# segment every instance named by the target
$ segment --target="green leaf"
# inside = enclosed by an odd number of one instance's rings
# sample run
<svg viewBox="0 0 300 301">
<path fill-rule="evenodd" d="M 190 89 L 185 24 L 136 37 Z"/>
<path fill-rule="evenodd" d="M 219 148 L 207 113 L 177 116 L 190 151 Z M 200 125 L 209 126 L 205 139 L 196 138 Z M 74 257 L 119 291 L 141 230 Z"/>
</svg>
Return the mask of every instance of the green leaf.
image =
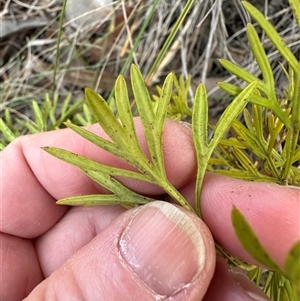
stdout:
<svg viewBox="0 0 300 301">
<path fill-rule="evenodd" d="M 192 124 L 193 140 L 196 152 L 197 166 L 197 175 L 195 191 L 196 212 L 201 218 L 200 197 L 201 188 L 207 166 L 212 153 L 213 149 L 209 150 L 208 137 L 208 104 L 206 90 L 204 85 L 200 84 L 197 89 L 195 94 L 193 110 L 192 117 Z"/>
<path fill-rule="evenodd" d="M 80 110 L 83 110 L 83 99 L 81 99 L 72 104 L 67 106 L 66 108 L 62 108 L 61 111 L 60 117 L 56 122 L 54 125 L 54 128 L 57 128 L 61 127 L 62 123 L 64 122 L 69 118 L 70 118 L 75 115 L 76 112 Z M 63 103 L 63 105 L 67 105 L 69 101 L 69 98 L 71 98 L 71 94 L 68 94 Z"/>
<path fill-rule="evenodd" d="M 257 22 L 261 27 L 269 38 L 280 53 L 288 63 L 290 67 L 295 71 L 293 72 L 299 72 L 299 63 L 296 58 L 292 52 L 281 37 L 277 31 L 261 12 L 251 4 L 250 3 L 246 1 L 242 1 L 242 3 L 245 8 L 254 20 L 258 21 Z"/>
<path fill-rule="evenodd" d="M 123 150 L 119 148 L 113 143 L 83 128 L 69 122 L 66 122 L 65 125 L 81 136 L 83 137 L 97 146 L 121 158 L 127 158 L 126 155 Z"/>
<path fill-rule="evenodd" d="M 296 20 L 299 28 L 300 28 L 300 9 L 299 0 L 289 0 L 290 6 L 292 9 L 294 13 L 295 17 Z"/>
<path fill-rule="evenodd" d="M 285 261 L 285 266 L 287 277 L 292 281 L 296 283 L 300 284 L 300 241 L 298 241 L 292 248 L 289 252 Z"/>
<path fill-rule="evenodd" d="M 232 148 L 232 150 L 234 154 L 237 158 L 239 162 L 245 171 L 249 171 L 250 174 L 257 177 L 259 175 L 259 171 L 258 173 L 257 168 L 251 161 L 248 157 L 247 155 L 237 148 Z"/>
<path fill-rule="evenodd" d="M 154 128 L 152 133 L 153 137 L 154 148 L 152 152 L 150 146 L 149 149 L 152 155 L 152 159 L 154 164 L 163 176 L 167 179 L 165 168 L 164 160 L 163 147 L 163 134 L 164 128 L 167 112 L 167 108 L 170 102 L 172 94 L 173 82 L 174 74 L 170 73 L 166 78 L 163 85 L 159 100 L 159 105 L 158 109 L 154 113 L 156 121 L 154 124 Z M 138 105 L 138 100 L 137 103 Z M 154 153 L 154 158 L 153 156 Z"/>
<path fill-rule="evenodd" d="M 5 118 L 4 116 L 5 124 L 6 124 L 8 128 L 12 129 L 13 127 L 12 117 L 9 109 L 7 108 L 5 108 L 4 114 Z"/>
<path fill-rule="evenodd" d="M 254 128 L 250 129 L 251 127 L 247 129 L 242 123 L 237 120 L 233 121 L 233 122 L 231 126 L 232 128 L 235 132 L 242 140 L 241 142 L 244 144 L 245 148 L 250 150 L 252 152 L 258 157 L 262 160 L 267 160 L 267 155 L 268 153 L 267 148 L 267 144 L 263 149 L 257 138 Z M 283 162 L 281 157 L 275 149 L 272 149 L 272 156 L 279 162 Z M 245 114 L 245 120 L 247 120 L 247 114 Z"/>
<path fill-rule="evenodd" d="M 254 82 L 250 84 L 244 89 L 242 91 L 232 102 L 226 109 L 224 112 L 221 116 L 216 126 L 214 135 L 209 144 L 211 148 L 215 148 L 225 133 L 229 128 L 231 124 L 238 116 L 244 109 L 247 104 L 252 96 L 257 86 L 257 82 Z"/>
<path fill-rule="evenodd" d="M 40 132 L 39 129 L 38 129 L 36 124 L 31 120 L 30 119 L 25 121 L 20 119 L 16 119 L 16 123 L 20 125 L 24 128 L 28 130 L 30 134 L 40 133 L 38 132 Z"/>
<path fill-rule="evenodd" d="M 147 88 L 143 79 L 142 75 L 139 70 L 136 66 L 132 65 L 131 68 L 131 76 L 132 88 L 138 109 L 144 131 L 145 136 L 150 154 L 153 165 L 160 171 L 160 173 L 164 174 L 164 168 L 162 152 L 162 143 L 161 139 L 164 125 L 164 120 L 158 124 L 156 118 L 153 105 Z"/>
<path fill-rule="evenodd" d="M 128 92 L 125 80 L 123 76 L 119 76 L 116 82 L 115 89 L 115 99 L 118 111 L 118 114 L 122 124 L 122 128 L 124 132 L 123 135 L 124 140 L 122 143 L 122 148 L 123 148 L 127 158 L 131 156 L 132 157 L 131 161 L 138 169 L 140 165 L 146 165 L 150 166 L 149 161 L 146 157 L 138 141 L 134 123 L 133 116 L 131 111 L 130 102 L 128 96 Z M 111 136 L 111 138 L 115 141 L 117 140 Z M 139 162 L 139 164 L 136 163 Z"/>
<path fill-rule="evenodd" d="M 32 101 L 32 107 L 35 117 L 35 124 L 36 122 L 38 132 L 43 132 L 45 129 L 45 118 L 43 118 L 43 114 L 37 102 L 36 101 Z"/>
<path fill-rule="evenodd" d="M 120 204 L 121 206 L 123 203 L 121 199 L 117 196 L 113 194 L 93 194 L 91 195 L 77 196 L 60 199 L 60 200 L 56 202 L 56 203 L 60 205 L 79 206 L 90 206 L 109 205 L 116 205 Z"/>
<path fill-rule="evenodd" d="M 227 170 L 217 169 L 213 172 L 229 177 L 239 179 L 246 181 L 265 182 L 273 183 L 277 183 L 276 179 L 275 178 L 260 174 L 255 174 L 252 172 L 247 171 L 238 169 L 231 169 Z"/>
<path fill-rule="evenodd" d="M 16 138 L 14 134 L 11 130 L 5 123 L 1 117 L 0 120 L 0 130 L 2 133 L 5 139 L 9 142 L 13 141 Z"/>
<path fill-rule="evenodd" d="M 66 162 L 78 167 L 83 170 L 92 171 L 96 171 L 100 173 L 104 173 L 108 175 L 135 179 L 148 182 L 154 184 L 156 183 L 144 175 L 143 174 L 127 170 L 117 168 L 102 164 L 80 155 L 71 152 L 63 149 L 52 147 L 43 147 L 43 150 L 56 157 Z"/>
<path fill-rule="evenodd" d="M 243 114 L 243 118 L 244 116 L 245 123 L 248 129 L 251 133 L 253 135 L 255 135 L 255 129 L 252 117 L 248 109 L 246 108 L 245 107 Z M 242 123 L 241 125 L 243 126 Z M 255 136 L 254 137 L 255 139 Z"/>
<path fill-rule="evenodd" d="M 199 149 L 200 154 L 205 154 L 206 150 L 209 146 L 208 141 L 208 102 L 206 90 L 204 85 L 200 84 L 197 89 L 194 100 L 193 115 L 193 120 L 192 127 L 194 135 L 197 139 L 193 142 L 196 144 L 196 149 Z"/>
<path fill-rule="evenodd" d="M 86 100 L 90 109 L 92 113 L 95 117 L 98 123 L 117 145 L 126 144 L 126 141 L 124 137 L 125 132 L 123 128 L 120 123 L 114 115 L 105 100 L 99 95 L 91 89 L 87 88 L 86 87 L 85 92 Z M 102 117 L 105 116 L 105 118 Z"/>
<path fill-rule="evenodd" d="M 287 128 L 292 129 L 292 122 L 287 115 L 287 113 L 282 110 L 278 102 L 273 102 L 270 100 L 259 95 L 255 94 L 253 94 L 250 100 L 252 103 L 271 109 L 280 120 L 285 124 Z M 219 82 L 218 85 L 222 90 L 230 94 L 230 95 L 237 96 L 243 89 L 238 87 L 235 85 L 228 83 Z"/>
<path fill-rule="evenodd" d="M 196 211 L 199 216 L 201 216 L 200 203 L 200 195 L 202 183 L 209 160 L 214 150 L 232 123 L 243 110 L 257 87 L 257 82 L 253 82 L 246 87 L 233 101 L 226 109 L 220 118 L 215 128 L 214 135 L 210 142 L 208 142 L 207 132 L 208 128 L 208 108 L 206 91 L 203 85 L 199 86 L 196 92 L 193 109 L 192 128 L 194 145 L 195 145 L 197 164 L 197 174 L 195 191 Z"/>
<path fill-rule="evenodd" d="M 299 64 L 299 71 L 294 73 L 294 88 L 292 100 L 292 117 L 291 115 L 293 129 L 289 129 L 288 134 L 287 132 L 286 142 L 284 146 L 284 151 L 286 155 L 286 160 L 281 175 L 281 180 L 286 181 L 292 167 L 293 161 L 293 157 L 299 144 L 300 119 L 300 61 Z"/>
<path fill-rule="evenodd" d="M 155 113 L 156 123 L 156 130 L 158 135 L 161 135 L 161 131 L 159 130 L 163 129 L 165 121 L 167 110 L 167 108 L 170 102 L 171 96 L 172 98 L 173 78 L 175 77 L 173 73 L 170 73 L 166 78 L 163 85 L 160 96 L 159 101 L 159 105 L 158 109 Z M 162 137 L 158 138 L 161 139 L 161 138 Z"/>
<path fill-rule="evenodd" d="M 264 138 L 263 133 L 263 115 L 262 108 L 261 106 L 253 105 L 252 107 L 253 121 L 253 125 L 255 129 L 255 135 L 257 136 L 257 140 L 261 145 L 265 145 L 266 146 L 267 144 Z"/>
<path fill-rule="evenodd" d="M 164 44 L 160 50 L 151 68 L 147 77 L 147 82 L 152 77 L 155 72 L 162 64 L 163 59 L 170 48 L 175 37 L 180 29 L 180 27 L 188 14 L 191 8 L 195 1 L 196 0 L 187 0 L 184 6 L 181 11 L 179 18 L 178 18 L 173 26 L 171 31 L 168 35 L 166 40 Z"/>
<path fill-rule="evenodd" d="M 228 71 L 234 75 L 248 83 L 257 82 L 257 87 L 267 95 L 268 93 L 268 91 L 266 87 L 264 82 L 260 80 L 255 76 L 250 73 L 241 67 L 227 60 L 223 59 L 219 59 L 220 64 Z"/>
<path fill-rule="evenodd" d="M 257 62 L 262 73 L 263 77 L 265 83 L 268 88 L 268 92 L 267 94 L 269 99 L 273 102 L 277 102 L 277 100 L 275 92 L 275 84 L 273 72 L 270 63 L 266 54 L 263 46 L 253 25 L 249 23 L 247 26 L 247 33 L 251 48 Z"/>
<path fill-rule="evenodd" d="M 69 93 L 65 99 L 64 99 L 62 104 L 61 111 L 62 116 L 64 116 L 68 115 L 68 113 L 70 106 L 69 106 L 71 98 L 71 94 Z"/>
<path fill-rule="evenodd" d="M 125 204 L 138 205 L 142 205 L 155 200 L 136 193 L 126 187 L 117 180 L 108 174 L 93 170 L 84 170 L 85 173 L 93 180 L 102 186 L 114 193 L 112 194 L 107 194 L 89 195 L 72 197 L 61 199 L 56 204 L 65 205 L 83 205 L 88 206 L 116 204 Z"/>
<path fill-rule="evenodd" d="M 125 79 L 123 76 L 119 76 L 116 81 L 115 88 L 115 99 L 118 111 L 118 115 L 122 123 L 123 128 L 126 133 L 131 133 L 131 140 L 132 138 L 134 144 L 138 144 L 138 140 L 136 135 L 134 123 L 129 100 L 127 87 Z"/>
<path fill-rule="evenodd" d="M 153 199 L 145 197 L 145 196 L 138 194 L 128 188 L 122 184 L 117 180 L 109 175 L 92 170 L 86 170 L 85 173 L 92 179 L 99 184 L 103 186 L 112 192 L 117 196 L 118 196 L 120 200 L 124 199 L 124 203 L 134 203 L 137 205 L 141 204 L 145 204 L 150 201 L 153 201 Z"/>
<path fill-rule="evenodd" d="M 121 184 L 121 183 L 113 177 L 126 177 L 144 181 L 154 184 L 160 187 L 182 206 L 189 210 L 194 211 L 192 207 L 173 185 L 168 180 L 165 172 L 162 139 L 163 129 L 165 121 L 167 108 L 172 94 L 173 82 L 173 73 L 167 77 L 161 92 L 159 100 L 160 106 L 158 110 L 154 110 L 154 106 L 150 97 L 142 76 L 139 70 L 133 65 L 131 68 L 131 79 L 133 91 L 136 101 L 143 127 L 147 144 L 151 158 L 151 162 L 146 156 L 141 148 L 137 138 L 135 126 L 132 115 L 128 96 L 127 87 L 124 79 L 121 75 L 117 80 L 115 93 L 117 106 L 120 120 L 117 119 L 108 105 L 102 97 L 90 89 L 86 88 L 86 98 L 90 109 L 101 127 L 105 131 L 112 141 L 107 140 L 71 123 L 66 123 L 66 125 L 77 133 L 97 146 L 113 154 L 127 162 L 140 171 L 140 173 L 114 168 L 97 163 L 78 155 L 58 149 L 52 148 L 45 148 L 49 153 L 65 161 L 81 168 L 88 176 L 101 185 L 114 193 L 114 198 L 121 196 L 134 199 L 137 204 L 145 202 L 145 197 L 135 193 Z M 75 202 L 81 202 L 79 196 Z M 148 198 L 148 201 L 153 199 Z"/>
<path fill-rule="evenodd" d="M 249 224 L 245 218 L 238 209 L 234 207 L 231 213 L 231 217 L 233 226 L 236 234 L 240 242 L 247 252 L 257 261 L 272 270 L 284 274 L 282 270 L 271 257 L 264 248 Z"/>
<path fill-rule="evenodd" d="M 66 123 L 66 125 L 77 133 L 97 146 L 117 156 L 125 161 L 129 163 L 139 170 L 140 172 L 148 177 L 148 181 L 154 181 L 154 179 L 151 164 L 142 152 L 140 156 L 135 151 L 140 147 L 131 145 L 128 150 L 128 145 L 126 141 L 124 144 L 118 145 L 107 140 L 101 137 L 96 135 L 89 131 L 81 127 L 75 125 L 71 123 Z M 123 133 L 121 135 L 120 139 L 124 139 L 126 135 L 122 128 Z M 118 140 L 118 135 L 114 138 Z"/>
<path fill-rule="evenodd" d="M 50 107 L 49 108 L 49 119 L 50 119 L 52 124 L 55 125 L 57 122 L 56 114 L 57 114 L 58 96 L 57 94 L 54 94 L 52 98 L 53 99 L 50 99 L 50 95 L 47 93 L 45 96 L 46 106 Z M 66 121 L 65 119 L 64 121 Z"/>
<path fill-rule="evenodd" d="M 128 204 L 136 206 L 137 205 L 141 205 L 145 204 L 149 202 L 149 201 L 145 196 L 144 200 L 140 199 L 137 201 L 138 200 L 132 198 L 128 199 L 124 198 L 126 197 L 120 198 L 119 196 L 112 194 L 96 194 L 92 195 L 78 196 L 61 199 L 56 203 L 60 205 L 65 205 L 78 206 L 80 205 L 85 206 L 89 206 L 110 205 L 124 205 Z"/>
</svg>

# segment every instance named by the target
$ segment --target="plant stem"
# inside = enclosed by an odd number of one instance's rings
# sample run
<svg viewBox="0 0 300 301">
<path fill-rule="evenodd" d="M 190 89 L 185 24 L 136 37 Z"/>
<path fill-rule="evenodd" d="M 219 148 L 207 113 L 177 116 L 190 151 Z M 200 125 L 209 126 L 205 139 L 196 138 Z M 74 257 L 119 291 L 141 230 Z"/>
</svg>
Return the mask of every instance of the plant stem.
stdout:
<svg viewBox="0 0 300 301">
<path fill-rule="evenodd" d="M 59 60 L 60 49 L 60 45 L 62 34 L 62 32 L 64 17 L 66 9 L 67 0 L 63 0 L 62 10 L 60 16 L 59 27 L 57 40 L 56 47 L 56 51 L 54 68 L 53 77 L 53 82 L 52 95 L 54 98 L 56 87 L 56 78 Z"/>
<path fill-rule="evenodd" d="M 297 147 L 298 140 L 299 136 L 300 126 L 300 61 L 299 64 L 299 72 L 294 72 L 294 85 L 292 103 L 292 117 L 291 115 L 292 123 L 292 129 L 288 130 L 287 138 L 286 143 L 287 141 L 286 154 L 286 160 L 281 176 L 281 181 L 286 181 L 288 177 L 288 174 L 293 163 L 293 156 Z"/>
<path fill-rule="evenodd" d="M 164 44 L 156 58 L 145 80 L 147 84 L 151 78 L 154 74 L 154 73 L 162 61 L 166 53 L 170 47 L 181 25 L 191 8 L 195 0 L 188 0 L 175 24 L 167 38 L 167 39 Z"/>
</svg>

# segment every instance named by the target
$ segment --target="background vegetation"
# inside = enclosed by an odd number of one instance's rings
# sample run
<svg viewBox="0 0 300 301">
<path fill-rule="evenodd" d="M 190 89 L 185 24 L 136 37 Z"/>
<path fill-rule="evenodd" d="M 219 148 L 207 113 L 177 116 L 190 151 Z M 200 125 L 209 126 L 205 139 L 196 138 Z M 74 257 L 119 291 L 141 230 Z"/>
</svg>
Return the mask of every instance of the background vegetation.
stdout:
<svg viewBox="0 0 300 301">
<path fill-rule="evenodd" d="M 250 18 L 243 8 L 239 0 L 218 0 L 196 1 L 179 27 L 172 43 L 168 47 L 163 48 L 167 39 L 174 28 L 186 2 L 178 0 L 152 0 L 116 1 L 99 9 L 93 16 L 91 26 L 82 26 L 80 16 L 76 18 L 77 27 L 70 17 L 70 8 L 67 7 L 67 17 L 60 24 L 63 0 L 25 1 L 9 0 L 0 2 L 1 29 L 0 34 L 0 116 L 4 117 L 5 108 L 12 114 L 11 122 L 17 135 L 29 132 L 23 125 L 30 117 L 37 124 L 36 117 L 31 107 L 32 100 L 37 101 L 36 105 L 47 106 L 44 115 L 53 115 L 44 127 L 33 125 L 36 130 L 48 130 L 62 125 L 61 121 L 69 118 L 77 120 L 76 113 L 83 111 L 83 89 L 87 86 L 107 97 L 112 91 L 117 75 L 123 73 L 128 80 L 130 63 L 134 62 L 141 69 L 151 93 L 156 93 L 155 85 L 161 84 L 168 72 L 172 71 L 186 79 L 191 75 L 191 87 L 187 92 L 187 100 L 191 102 L 195 92 L 195 88 L 200 82 L 204 82 L 209 95 L 210 121 L 214 123 L 230 101 L 230 97 L 215 84 L 220 81 L 237 82 L 236 78 L 230 75 L 221 65 L 217 59 L 224 58 L 238 64 L 256 76 L 260 77 L 260 71 L 254 59 L 247 40 L 245 27 Z M 287 0 L 253 0 L 250 2 L 266 15 L 295 54 L 299 56 L 300 48 L 300 34 Z M 282 69 L 278 63 L 281 59 L 277 51 L 267 37 L 261 31 L 260 39 L 273 68 L 279 95 L 288 84 Z M 158 64 L 153 64 L 162 49 L 166 51 Z M 68 105 L 61 109 L 64 98 L 71 94 Z M 49 106 L 54 106 L 51 114 L 47 111 Z M 9 141 L 1 139 L 4 145 Z M 71 110 L 69 106 L 76 103 Z M 86 123 L 92 121 L 85 118 Z M 104 9 L 105 15 L 101 14 Z"/>
</svg>

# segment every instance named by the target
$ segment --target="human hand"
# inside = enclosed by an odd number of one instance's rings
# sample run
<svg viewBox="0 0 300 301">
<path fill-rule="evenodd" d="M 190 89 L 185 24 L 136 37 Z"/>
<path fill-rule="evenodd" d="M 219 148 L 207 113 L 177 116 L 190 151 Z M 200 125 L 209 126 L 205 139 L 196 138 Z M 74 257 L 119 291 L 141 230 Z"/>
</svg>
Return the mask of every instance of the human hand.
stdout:
<svg viewBox="0 0 300 301">
<path fill-rule="evenodd" d="M 12 301 L 24 298 L 28 295 L 27 300 L 157 300 L 167 300 L 171 295 L 173 300 L 259 300 L 255 296 L 262 296 L 261 292 L 241 275 L 230 275 L 223 260 L 218 259 L 215 273 L 211 282 L 215 264 L 215 251 L 210 233 L 202 221 L 182 208 L 163 202 L 156 202 L 128 211 L 119 206 L 77 207 L 57 206 L 54 201 L 64 197 L 81 194 L 102 193 L 106 191 L 89 179 L 78 169 L 50 156 L 39 148 L 43 146 L 57 146 L 83 155 L 108 165 L 127 167 L 127 165 L 104 151 L 100 150 L 70 130 L 62 130 L 19 138 L 1 153 L 2 176 L 1 252 L 2 285 L 0 291 L 0 299 Z M 227 250 L 245 260 L 254 262 L 240 244 L 234 234 L 230 218 L 233 204 L 243 213 L 272 257 L 281 265 L 291 247 L 299 238 L 299 190 L 262 183 L 250 183 L 209 174 L 205 178 L 202 194 L 202 209 L 204 220 L 216 238 Z M 190 131 L 185 126 L 168 121 L 164 134 L 165 165 L 169 179 L 193 204 L 194 179 L 196 167 Z M 160 189 L 151 185 L 131 180 L 124 180 L 125 185 L 136 191 L 158 197 L 163 193 Z M 142 147 L 146 149 L 140 124 L 136 121 Z M 96 125 L 89 129 L 102 136 L 106 136 Z M 272 234 L 276 228 L 276 237 Z"/>
</svg>

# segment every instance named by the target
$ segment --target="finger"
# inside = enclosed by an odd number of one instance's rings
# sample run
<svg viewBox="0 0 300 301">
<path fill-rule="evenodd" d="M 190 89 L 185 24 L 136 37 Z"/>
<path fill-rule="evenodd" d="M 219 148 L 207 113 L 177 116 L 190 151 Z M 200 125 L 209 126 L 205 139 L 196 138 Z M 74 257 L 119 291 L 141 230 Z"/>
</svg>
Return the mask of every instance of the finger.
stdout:
<svg viewBox="0 0 300 301">
<path fill-rule="evenodd" d="M 157 201 L 135 209 L 127 211 L 88 244 L 71 257 L 62 267 L 53 273 L 32 292 L 25 301 L 36 300 L 43 300 L 46 295 L 51 300 L 62 300 L 71 299 L 91 301 L 102 299 L 111 300 L 167 300 L 201 300 L 206 291 L 214 271 L 215 259 L 214 243 L 209 231 L 202 221 L 190 212 L 165 202 Z"/>
<path fill-rule="evenodd" d="M 68 211 L 57 224 L 44 234 L 35 240 L 35 247 L 40 266 L 44 276 L 47 277 L 53 272 L 60 267 L 74 254 L 80 249 L 94 239 L 98 235 L 114 220 L 122 213 L 126 210 L 124 207 L 115 205 L 113 206 L 81 207 L 71 207 Z"/>
<path fill-rule="evenodd" d="M 231 213 L 234 206 L 243 214 L 248 222 L 267 251 L 276 261 L 282 267 L 289 251 L 292 247 L 300 238 L 300 232 L 299 228 L 300 214 L 299 199 L 300 201 L 300 192 L 299 188 L 290 188 L 270 183 L 249 182 L 230 178 L 210 173 L 206 175 L 203 185 L 201 196 L 201 206 L 204 221 L 208 226 L 216 240 L 227 250 L 231 253 L 249 262 L 256 263 L 250 255 L 244 249 L 236 237 L 231 220 Z M 193 196 L 194 184 L 191 184 L 184 188 L 182 192 L 193 203 Z"/>
<path fill-rule="evenodd" d="M 22 137 L 11 144 L 2 152 L 2 194 L 6 196 L 5 201 L 2 205 L 1 226 L 3 232 L 28 238 L 37 237 L 53 226 L 62 216 L 66 211 L 66 207 L 56 206 L 55 200 L 65 197 L 84 194 L 97 193 L 104 191 L 77 168 L 61 161 L 51 156 L 41 149 L 42 146 L 55 146 L 69 150 L 108 165 L 120 167 L 128 167 L 128 165 L 114 156 L 90 143 L 69 129 Z M 163 142 L 164 146 L 166 170 L 170 180 L 175 186 L 179 187 L 187 183 L 195 170 L 194 153 L 191 138 L 191 132 L 184 125 L 169 121 L 165 126 Z M 160 194 L 162 190 L 152 185 L 131 180 L 125 182 L 131 189 L 148 194 Z M 143 149 L 147 149 L 140 121 L 136 119 L 137 134 Z M 97 124 L 88 128 L 100 136 L 105 137 L 105 134 Z"/>
<path fill-rule="evenodd" d="M 0 180 L 2 184 L 1 191 L 3 198 L 1 204 L 2 211 L 0 216 L 1 226 L 1 232 L 16 236 L 27 238 L 32 238 L 38 236 L 53 226 L 63 215 L 66 211 L 68 207 L 58 206 L 55 203 L 55 199 L 45 190 L 36 177 L 23 154 L 23 149 L 22 140 L 17 139 L 15 143 L 14 142 L 5 149 L 1 154 L 1 165 L 2 171 L 0 174 Z M 38 172 L 43 173 L 42 162 L 40 162 L 41 168 Z M 32 148 L 37 153 L 36 147 L 33 142 Z M 32 136 L 28 136 L 23 141 L 27 139 L 30 141 Z M 36 154 L 33 154 L 33 160 L 36 159 Z M 30 148 L 30 144 L 26 147 Z"/>
<path fill-rule="evenodd" d="M 34 287 L 44 279 L 38 261 L 32 242 L 21 238 L 2 233 L 0 233 L 0 261 L 1 271 L 0 300 L 5 300 L 16 301 L 21 300 L 30 293 L 33 287 Z"/>
<path fill-rule="evenodd" d="M 270 301 L 270 299 L 252 282 L 247 278 L 244 274 L 236 272 L 228 272 L 228 265 L 225 259 L 221 258 L 218 258 L 216 264 L 215 272 L 207 292 L 203 301 L 241 301 L 239 300 L 248 301 Z"/>
<path fill-rule="evenodd" d="M 20 300 L 29 294 L 31 290 L 54 271 L 63 265 L 67 259 L 88 243 L 104 229 L 117 217 L 126 209 L 120 206 L 99 206 L 97 207 L 73 207 L 64 215 L 60 221 L 43 235 L 33 241 L 2 233 L 0 236 L 0 265 L 3 278 L 1 282 L 0 291 L 0 300 Z M 15 289 L 18 282 L 18 290 Z"/>
</svg>

